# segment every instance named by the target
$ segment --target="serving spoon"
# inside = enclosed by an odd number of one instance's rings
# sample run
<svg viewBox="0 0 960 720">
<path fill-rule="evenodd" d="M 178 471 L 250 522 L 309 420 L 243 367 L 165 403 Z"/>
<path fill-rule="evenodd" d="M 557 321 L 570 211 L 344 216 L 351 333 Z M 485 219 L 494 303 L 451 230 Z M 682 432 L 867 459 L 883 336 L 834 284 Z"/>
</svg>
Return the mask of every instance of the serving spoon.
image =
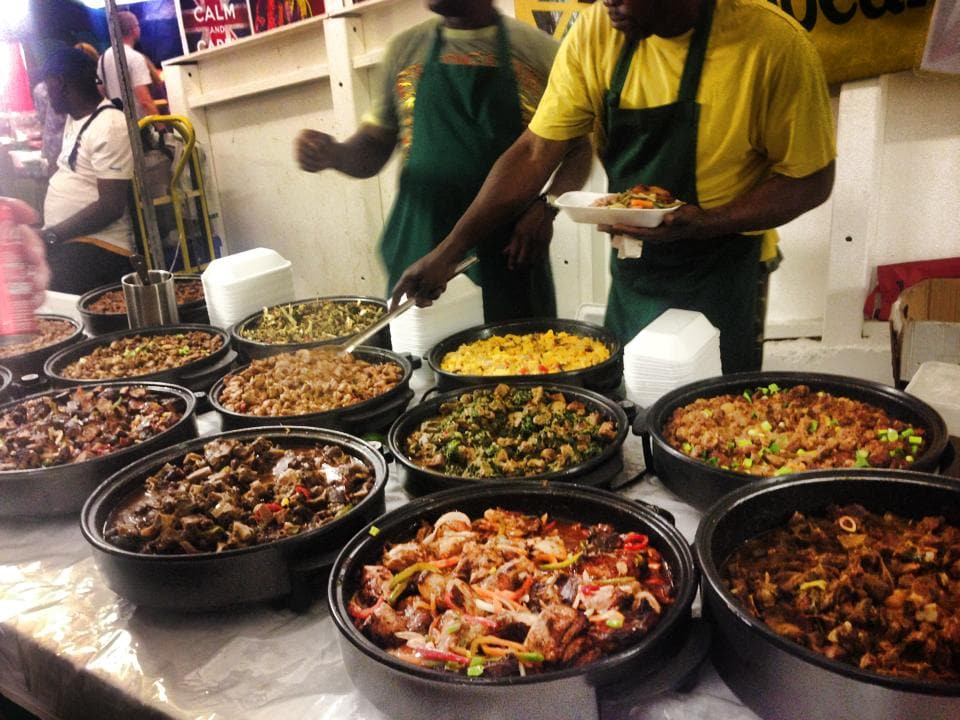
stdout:
<svg viewBox="0 0 960 720">
<path fill-rule="evenodd" d="M 339 355 L 348 354 L 384 328 L 394 319 L 416 303 L 416 297 L 410 297 L 390 310 L 377 321 L 364 330 L 354 335 L 345 343 L 340 346 Z M 448 282 L 474 265 L 479 259 L 475 256 L 471 256 L 461 261 L 455 268 L 453 274 L 448 278 Z"/>
</svg>

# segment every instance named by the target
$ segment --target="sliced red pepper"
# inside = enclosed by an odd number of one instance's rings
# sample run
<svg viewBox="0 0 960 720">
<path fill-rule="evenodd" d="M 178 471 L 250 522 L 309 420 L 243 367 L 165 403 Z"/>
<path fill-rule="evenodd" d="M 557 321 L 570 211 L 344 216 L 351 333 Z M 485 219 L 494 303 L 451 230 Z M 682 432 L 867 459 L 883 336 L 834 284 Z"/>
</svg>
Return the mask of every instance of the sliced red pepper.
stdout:
<svg viewBox="0 0 960 720">
<path fill-rule="evenodd" d="M 497 623 L 489 618 L 473 615 L 463 614 L 462 619 L 469 623 L 479 624 L 492 629 L 497 627 Z"/>
<path fill-rule="evenodd" d="M 294 490 L 302 495 L 307 499 L 311 499 L 311 494 L 309 489 L 301 485 L 297 485 Z"/>
<path fill-rule="evenodd" d="M 588 596 L 592 595 L 599 590 L 600 586 L 595 584 L 583 584 L 580 586 L 580 590 L 583 595 Z"/>
<path fill-rule="evenodd" d="M 355 602 L 351 602 L 348 606 L 348 611 L 354 618 L 361 619 L 365 619 L 369 617 L 383 604 L 384 600 L 382 595 L 374 604 L 366 608 L 360 608 Z"/>
<path fill-rule="evenodd" d="M 437 650 L 431 648 L 422 647 L 414 649 L 414 654 L 424 659 L 445 662 L 452 662 L 464 665 L 469 665 L 470 659 L 464 656 L 455 653 Z"/>
<path fill-rule="evenodd" d="M 542 373 L 547 373 L 549 372 L 548 368 L 545 365 L 541 364 L 539 366 L 539 371 Z"/>
<path fill-rule="evenodd" d="M 263 507 L 267 508 L 274 512 L 279 512 L 283 509 L 280 504 L 271 502 L 272 503 L 264 503 Z"/>
<path fill-rule="evenodd" d="M 638 552 L 647 548 L 649 544 L 649 540 L 648 536 L 640 533 L 630 532 L 624 538 L 624 549 L 630 552 Z"/>
</svg>

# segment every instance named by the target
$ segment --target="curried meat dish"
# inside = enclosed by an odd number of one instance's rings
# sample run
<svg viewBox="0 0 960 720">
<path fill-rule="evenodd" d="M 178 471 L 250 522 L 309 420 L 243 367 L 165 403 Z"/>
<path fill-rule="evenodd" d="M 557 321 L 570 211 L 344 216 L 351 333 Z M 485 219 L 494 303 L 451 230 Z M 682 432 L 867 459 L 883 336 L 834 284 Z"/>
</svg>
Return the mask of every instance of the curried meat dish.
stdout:
<svg viewBox="0 0 960 720">
<path fill-rule="evenodd" d="M 475 677 L 516 676 L 582 666 L 636 644 L 654 628 L 676 596 L 672 570 L 643 533 L 618 531 L 609 524 L 584 525 L 544 515 L 536 516 L 493 507 L 474 519 L 457 510 L 443 514 L 431 525 L 425 522 L 410 540 L 384 546 L 379 564 L 363 566 L 358 589 L 346 606 L 354 624 L 367 638 L 396 658 L 423 667 Z"/>
<path fill-rule="evenodd" d="M 77 332 L 77 327 L 68 321 L 52 318 L 38 318 L 39 334 L 30 340 L 10 345 L 0 345 L 0 357 L 4 358 L 32 352 L 55 344 L 71 336 Z"/>
<path fill-rule="evenodd" d="M 0 471 L 34 469 L 81 462 L 109 454 L 153 438 L 176 424 L 184 416 L 185 404 L 181 398 L 137 386 L 79 387 L 48 393 L 19 402 L 7 408 L 0 416 Z"/>
<path fill-rule="evenodd" d="M 160 372 L 183 366 L 211 355 L 222 347 L 223 339 L 217 334 L 196 330 L 191 330 L 185 333 L 147 334 L 122 337 L 100 346 L 64 367 L 61 373 L 63 377 L 75 379 L 115 379 L 141 376 Z"/>
<path fill-rule="evenodd" d="M 482 376 L 501 376 L 534 375 L 572 371 L 594 366 L 610 358 L 609 348 L 602 342 L 593 338 L 560 331 L 548 330 L 544 332 L 498 335 L 462 344 L 455 350 L 445 354 L 439 367 L 444 371 L 461 375 Z"/>
<path fill-rule="evenodd" d="M 230 438 L 212 440 L 203 446 L 202 453 L 190 452 L 177 461 L 166 464 L 147 479 L 143 488 L 110 514 L 106 524 L 104 538 L 120 548 L 146 554 L 193 554 L 253 546 L 314 530 L 344 515 L 370 493 L 376 479 L 372 470 L 364 461 L 346 452 L 341 446 L 319 442 L 312 446 L 292 447 L 278 445 L 261 436 L 249 443 Z"/>
<path fill-rule="evenodd" d="M 295 351 L 255 360 L 246 367 L 226 377 L 218 399 L 225 409 L 242 414 L 261 416 L 290 416 L 324 412 L 352 405 L 382 395 L 398 385 L 403 378 L 404 368 L 393 362 L 371 363 L 351 355 L 340 355 L 336 349 L 321 347 Z"/>
<path fill-rule="evenodd" d="M 493 389 L 485 388 L 464 392 L 454 401 L 441 403 L 438 416 L 423 421 L 403 442 L 407 457 L 419 467 L 449 475 L 474 478 L 521 477 L 557 471 L 580 464 L 602 453 L 619 436 L 616 422 L 597 410 L 589 410 L 581 400 L 568 401 L 562 393 L 546 393 L 542 387 L 513 388 L 501 383 Z"/>
<path fill-rule="evenodd" d="M 786 525 L 746 541 L 725 563 L 720 574 L 732 594 L 752 615 L 766 623 L 774 632 L 826 657 L 883 675 L 951 683 L 960 683 L 960 529 L 940 517 L 906 518 L 887 512 L 879 516 L 856 504 L 843 507 L 831 506 L 822 517 L 794 513 Z"/>
<path fill-rule="evenodd" d="M 638 184 L 622 192 L 608 195 L 593 202 L 590 206 L 599 207 L 637 209 L 656 209 L 673 208 L 685 203 L 674 198 L 671 192 L 655 185 Z"/>
<path fill-rule="evenodd" d="M 366 329 L 383 316 L 385 309 L 382 305 L 358 300 L 341 301 L 325 300 L 282 305 L 272 308 L 265 308 L 257 319 L 238 329 L 238 334 L 245 339 L 266 344 L 289 344 L 331 340 L 356 334 Z"/>
<path fill-rule="evenodd" d="M 917 455 L 923 452 L 925 429 L 909 425 L 871 404 L 798 385 L 786 390 L 773 385 L 745 391 L 739 395 L 728 394 L 699 399 L 675 410 L 663 430 L 664 438 L 670 446 L 688 456 L 718 468 L 765 477 L 782 475 L 814 469 L 868 467 L 898 469 L 909 468 Z"/>
</svg>

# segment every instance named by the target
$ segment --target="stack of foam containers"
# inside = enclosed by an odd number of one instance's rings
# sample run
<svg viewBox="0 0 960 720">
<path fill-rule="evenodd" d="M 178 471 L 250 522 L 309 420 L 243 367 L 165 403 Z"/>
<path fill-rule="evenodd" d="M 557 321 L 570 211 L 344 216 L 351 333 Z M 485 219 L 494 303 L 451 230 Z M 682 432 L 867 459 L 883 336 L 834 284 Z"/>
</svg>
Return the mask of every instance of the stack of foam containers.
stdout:
<svg viewBox="0 0 960 720">
<path fill-rule="evenodd" d="M 702 313 L 674 308 L 665 311 L 624 346 L 624 375 L 627 397 L 643 407 L 648 407 L 670 390 L 695 381 L 721 375 L 719 332 Z"/>
<path fill-rule="evenodd" d="M 482 290 L 465 275 L 459 275 L 450 281 L 445 292 L 431 306 L 424 308 L 414 306 L 400 315 L 390 323 L 391 343 L 394 351 L 410 353 L 415 356 L 424 356 L 435 344 L 454 333 L 483 323 Z"/>
<path fill-rule="evenodd" d="M 273 250 L 260 247 L 215 259 L 207 267 L 201 275 L 207 308 L 211 324 L 219 327 L 226 328 L 262 308 L 294 300 L 292 263 Z"/>
</svg>

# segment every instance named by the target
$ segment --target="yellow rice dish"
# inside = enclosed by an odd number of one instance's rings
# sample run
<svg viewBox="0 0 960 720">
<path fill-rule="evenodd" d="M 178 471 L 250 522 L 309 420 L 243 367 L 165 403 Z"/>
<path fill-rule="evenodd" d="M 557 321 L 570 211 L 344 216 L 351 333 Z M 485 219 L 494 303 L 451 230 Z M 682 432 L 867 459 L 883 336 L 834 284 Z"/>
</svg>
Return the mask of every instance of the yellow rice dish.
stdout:
<svg viewBox="0 0 960 720">
<path fill-rule="evenodd" d="M 455 374 L 477 376 L 501 376 L 534 375 L 572 371 L 596 365 L 610 358 L 610 351 L 604 343 L 593 338 L 549 330 L 544 332 L 496 336 L 461 345 L 458 349 L 446 354 L 441 361 L 441 370 Z"/>
</svg>

